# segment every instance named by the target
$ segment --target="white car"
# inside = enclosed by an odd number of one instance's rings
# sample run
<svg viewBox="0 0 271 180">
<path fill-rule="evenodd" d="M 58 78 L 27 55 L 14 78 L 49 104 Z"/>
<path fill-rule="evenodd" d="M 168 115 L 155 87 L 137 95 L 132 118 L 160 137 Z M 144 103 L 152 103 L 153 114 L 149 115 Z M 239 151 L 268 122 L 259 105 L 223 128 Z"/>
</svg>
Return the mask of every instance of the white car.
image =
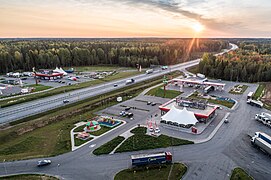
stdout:
<svg viewBox="0 0 271 180">
<path fill-rule="evenodd" d="M 155 133 L 160 133 L 160 129 L 158 128 L 156 128 L 155 131 Z"/>
<path fill-rule="evenodd" d="M 45 160 L 47 159 L 38 161 L 37 165 L 38 167 L 47 165 L 51 164 L 51 160 Z"/>
</svg>

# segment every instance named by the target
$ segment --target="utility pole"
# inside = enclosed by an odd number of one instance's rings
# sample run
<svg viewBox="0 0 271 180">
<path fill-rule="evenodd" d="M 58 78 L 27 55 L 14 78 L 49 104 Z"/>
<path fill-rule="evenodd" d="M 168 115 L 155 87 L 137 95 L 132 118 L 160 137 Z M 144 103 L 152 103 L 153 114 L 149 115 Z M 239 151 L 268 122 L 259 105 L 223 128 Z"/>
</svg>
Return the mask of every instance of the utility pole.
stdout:
<svg viewBox="0 0 271 180">
<path fill-rule="evenodd" d="M 38 80 L 37 79 L 35 67 L 33 67 L 32 70 L 35 76 L 36 86 L 38 85 Z"/>
</svg>

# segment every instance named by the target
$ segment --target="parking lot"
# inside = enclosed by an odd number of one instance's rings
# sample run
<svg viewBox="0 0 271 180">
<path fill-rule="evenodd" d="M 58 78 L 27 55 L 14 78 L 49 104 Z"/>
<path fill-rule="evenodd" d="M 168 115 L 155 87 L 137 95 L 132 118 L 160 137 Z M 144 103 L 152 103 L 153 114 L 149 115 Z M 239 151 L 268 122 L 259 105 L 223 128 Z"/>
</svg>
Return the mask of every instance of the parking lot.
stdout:
<svg viewBox="0 0 271 180">
<path fill-rule="evenodd" d="M 152 96 L 148 96 L 140 95 L 134 98 L 118 104 L 107 108 L 103 110 L 98 112 L 98 114 L 105 114 L 110 116 L 117 117 L 120 119 L 125 120 L 128 122 L 131 120 L 135 120 L 141 123 L 145 124 L 145 122 L 146 118 L 150 118 L 152 116 L 150 115 L 158 114 L 160 113 L 159 106 L 160 105 L 170 100 L 171 99 L 161 98 Z M 123 111 L 129 113 L 133 113 L 133 115 L 131 118 L 119 114 Z M 128 110 L 124 110 L 128 107 L 130 107 L 130 109 Z"/>
</svg>

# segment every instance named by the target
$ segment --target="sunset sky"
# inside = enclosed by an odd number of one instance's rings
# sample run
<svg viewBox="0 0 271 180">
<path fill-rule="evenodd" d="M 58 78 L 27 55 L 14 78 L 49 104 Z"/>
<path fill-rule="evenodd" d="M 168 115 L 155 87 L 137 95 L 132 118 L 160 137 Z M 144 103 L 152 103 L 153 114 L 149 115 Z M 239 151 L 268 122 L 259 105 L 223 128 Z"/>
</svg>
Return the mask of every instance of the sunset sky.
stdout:
<svg viewBox="0 0 271 180">
<path fill-rule="evenodd" d="M 271 37 L 271 0 L 0 0 L 0 37 L 191 37 L 195 36 L 204 37 Z"/>
</svg>

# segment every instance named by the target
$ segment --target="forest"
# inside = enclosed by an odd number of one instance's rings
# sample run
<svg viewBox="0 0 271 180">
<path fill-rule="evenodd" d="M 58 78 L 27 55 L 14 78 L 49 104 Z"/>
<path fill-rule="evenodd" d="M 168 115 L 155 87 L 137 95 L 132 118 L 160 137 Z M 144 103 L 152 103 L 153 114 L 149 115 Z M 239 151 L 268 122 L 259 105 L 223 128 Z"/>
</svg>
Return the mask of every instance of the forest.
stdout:
<svg viewBox="0 0 271 180">
<path fill-rule="evenodd" d="M 249 40 L 245 41 L 241 41 L 237 42 L 239 49 L 235 51 L 216 57 L 209 53 L 205 53 L 202 58 L 199 64 L 199 71 L 209 77 L 216 78 L 233 81 L 250 82 L 262 82 L 271 81 L 271 40 Z"/>
<path fill-rule="evenodd" d="M 140 64 L 143 67 L 148 67 L 151 65 L 170 65 L 201 57 L 204 52 L 218 52 L 223 49 L 228 48 L 229 44 L 227 40 L 211 39 L 201 39 L 194 41 L 191 39 L 172 39 L 146 38 L 144 39 L 4 39 L 0 40 L 0 72 L 1 74 L 13 71 L 31 71 L 34 66 L 37 69 L 51 69 L 57 67 L 71 67 L 80 66 L 103 65 L 116 65 L 130 67 L 136 67 L 136 64 Z"/>
</svg>

